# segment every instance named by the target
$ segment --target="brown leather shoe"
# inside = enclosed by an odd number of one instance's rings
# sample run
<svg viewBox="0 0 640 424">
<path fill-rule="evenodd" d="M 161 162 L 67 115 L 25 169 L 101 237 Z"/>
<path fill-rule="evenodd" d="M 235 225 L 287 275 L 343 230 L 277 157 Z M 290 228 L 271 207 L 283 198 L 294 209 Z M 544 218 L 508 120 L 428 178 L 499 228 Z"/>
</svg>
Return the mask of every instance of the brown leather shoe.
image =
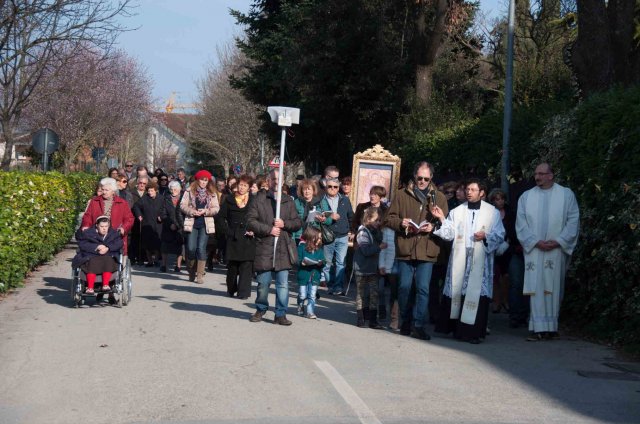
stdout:
<svg viewBox="0 0 640 424">
<path fill-rule="evenodd" d="M 286 318 L 286 315 L 282 315 L 284 316 L 275 317 L 274 322 L 274 324 L 282 325 L 284 326 L 288 326 L 292 324 L 292 322 Z"/>
<path fill-rule="evenodd" d="M 265 311 L 258 311 L 258 310 L 251 316 L 250 321 L 251 322 L 260 322 L 265 314 L 267 312 Z"/>
</svg>

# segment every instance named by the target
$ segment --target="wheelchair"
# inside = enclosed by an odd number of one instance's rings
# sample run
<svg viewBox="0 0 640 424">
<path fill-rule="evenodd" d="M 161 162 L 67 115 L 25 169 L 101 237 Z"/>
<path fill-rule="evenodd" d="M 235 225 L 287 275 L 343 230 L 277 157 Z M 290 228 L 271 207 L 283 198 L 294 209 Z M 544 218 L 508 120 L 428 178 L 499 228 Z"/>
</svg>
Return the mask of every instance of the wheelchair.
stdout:
<svg viewBox="0 0 640 424">
<path fill-rule="evenodd" d="M 128 257 L 121 252 L 118 258 L 118 270 L 112 274 L 109 283 L 111 290 L 110 292 L 101 292 L 98 290 L 92 294 L 85 293 L 86 289 L 86 274 L 80 267 L 72 269 L 71 290 L 71 297 L 75 308 L 85 304 L 87 298 L 94 298 L 97 304 L 97 296 L 101 294 L 104 295 L 108 294 L 116 297 L 116 303 L 119 308 L 127 305 L 131 302 L 132 294 L 131 265 Z M 102 287 L 102 275 L 98 274 L 95 283 L 96 287 Z"/>
</svg>

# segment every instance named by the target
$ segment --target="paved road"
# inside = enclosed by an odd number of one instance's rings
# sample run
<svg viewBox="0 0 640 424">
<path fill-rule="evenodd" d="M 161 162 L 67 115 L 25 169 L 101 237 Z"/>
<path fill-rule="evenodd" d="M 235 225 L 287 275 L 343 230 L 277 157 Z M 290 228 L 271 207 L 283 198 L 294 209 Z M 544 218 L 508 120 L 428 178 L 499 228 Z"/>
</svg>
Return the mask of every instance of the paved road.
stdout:
<svg viewBox="0 0 640 424">
<path fill-rule="evenodd" d="M 0 303 L 0 423 L 287 423 L 437 423 L 640 422 L 640 375 L 619 372 L 603 363 L 632 366 L 616 358 L 614 350 L 577 340 L 529 343 L 524 340 L 525 331 L 507 329 L 505 315 L 491 316 L 493 333 L 483 345 L 471 345 L 443 337 L 424 342 L 388 332 L 356 328 L 353 299 L 320 299 L 317 322 L 297 317 L 290 306 L 291 328 L 272 325 L 273 313 L 268 313 L 266 321 L 255 324 L 247 321 L 253 310 L 251 302 L 225 297 L 223 269 L 207 274 L 204 287 L 188 282 L 185 274 L 160 274 L 141 267 L 134 269 L 134 299 L 127 308 L 103 307 L 71 308 L 68 290 L 72 250 L 66 250 L 33 274 L 26 286 Z M 607 378 L 584 378 L 577 371 L 595 376 Z"/>
</svg>

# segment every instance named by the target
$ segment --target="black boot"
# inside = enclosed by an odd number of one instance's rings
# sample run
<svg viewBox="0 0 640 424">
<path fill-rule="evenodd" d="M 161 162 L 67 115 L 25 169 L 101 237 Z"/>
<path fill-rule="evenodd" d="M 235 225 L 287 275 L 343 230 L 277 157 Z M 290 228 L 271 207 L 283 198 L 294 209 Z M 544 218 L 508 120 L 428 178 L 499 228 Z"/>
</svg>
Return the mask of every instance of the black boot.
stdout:
<svg viewBox="0 0 640 424">
<path fill-rule="evenodd" d="M 383 305 L 379 305 L 378 308 L 378 317 L 381 321 L 386 319 L 387 318 L 386 307 Z"/>
<path fill-rule="evenodd" d="M 356 325 L 359 327 L 365 327 L 365 322 L 363 310 L 359 309 L 361 310 L 357 310 L 357 321 Z"/>
<path fill-rule="evenodd" d="M 367 306 L 368 307 L 363 307 L 362 311 L 363 311 L 364 320 L 367 321 L 369 320 L 370 310 L 371 309 Z"/>
<path fill-rule="evenodd" d="M 403 321 L 401 325 L 400 332 L 401 335 L 409 336 L 411 333 L 411 326 L 409 321 Z"/>
<path fill-rule="evenodd" d="M 376 310 L 375 308 L 370 310 L 369 317 L 369 327 L 372 329 L 382 329 L 383 327 L 378 323 L 377 318 Z"/>
</svg>

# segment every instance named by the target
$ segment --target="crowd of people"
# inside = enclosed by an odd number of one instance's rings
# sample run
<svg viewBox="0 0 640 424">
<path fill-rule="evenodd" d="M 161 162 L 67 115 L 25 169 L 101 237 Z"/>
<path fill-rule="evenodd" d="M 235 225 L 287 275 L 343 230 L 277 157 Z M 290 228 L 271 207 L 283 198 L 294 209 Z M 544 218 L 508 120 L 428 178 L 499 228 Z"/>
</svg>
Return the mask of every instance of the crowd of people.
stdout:
<svg viewBox="0 0 640 424">
<path fill-rule="evenodd" d="M 548 163 L 539 164 L 534 175 L 535 185 L 512 191 L 513 197 L 499 189 L 490 190 L 480 178 L 436 183 L 434 166 L 424 160 L 415 165 L 410 181 L 388 194 L 385 187 L 374 185 L 369 189 L 369 201 L 352 207 L 349 196 L 352 188 L 351 177 L 340 178 L 340 170 L 333 165 L 314 177 L 297 176 L 295 186 L 278 185 L 278 169 L 256 177 L 245 175 L 217 179 L 205 169 L 188 178 L 183 168 L 170 176 L 160 168 L 150 175 L 146 168 L 126 161 L 124 169 L 112 168 L 100 182 L 95 197 L 89 201 L 78 236 L 81 251 L 75 263 L 93 276 L 87 286 L 88 293 L 94 293 L 95 274 L 113 272 L 113 250 L 122 248 L 133 264 L 159 268 L 159 272 L 181 273 L 185 264 L 190 283 L 203 284 L 206 271 L 216 262 L 226 265 L 227 296 L 248 299 L 251 295 L 251 281 L 257 281 L 255 312 L 249 321 L 261 322 L 269 308 L 269 286 L 275 281 L 275 324 L 292 325 L 288 317 L 290 273 L 295 272 L 297 287 L 297 315 L 317 319 L 318 287 L 325 286 L 327 296 L 343 296 L 353 277 L 356 289 L 356 326 L 381 329 L 389 316 L 388 328 L 417 339 L 430 340 L 427 324 L 435 324 L 435 331 L 475 344 L 482 342 L 489 332 L 489 313 L 508 313 L 511 327 L 529 326 L 531 342 L 557 338 L 559 313 L 566 267 L 577 240 L 579 213 L 574 195 L 569 189 L 554 182 L 554 171 Z M 103 284 L 102 290 L 106 295 L 110 288 Z"/>
</svg>

